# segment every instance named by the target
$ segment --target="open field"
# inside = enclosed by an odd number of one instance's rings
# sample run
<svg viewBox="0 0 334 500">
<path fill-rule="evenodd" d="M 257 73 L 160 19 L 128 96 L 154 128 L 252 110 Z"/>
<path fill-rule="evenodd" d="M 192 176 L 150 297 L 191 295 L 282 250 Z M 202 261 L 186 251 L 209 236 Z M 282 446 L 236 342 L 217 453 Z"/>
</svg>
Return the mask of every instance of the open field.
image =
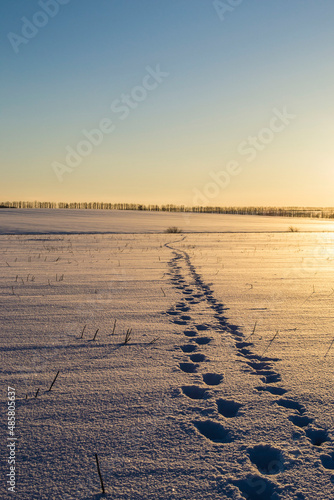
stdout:
<svg viewBox="0 0 334 500">
<path fill-rule="evenodd" d="M 185 232 L 287 232 L 291 225 L 301 231 L 334 231 L 334 221 L 323 219 L 259 216 L 245 215 L 205 214 L 156 212 L 92 210 L 81 210 L 61 209 L 57 210 L 47 209 L 0 209 L 0 234 L 72 234 L 93 233 L 100 234 L 123 233 L 152 233 L 163 232 L 168 226 L 177 226 Z"/>
<path fill-rule="evenodd" d="M 332 384 L 334 364 L 333 327 L 334 275 L 334 235 L 329 222 L 244 216 L 194 215 L 187 227 L 182 214 L 130 214 L 102 212 L 82 220 L 80 211 L 68 219 L 38 210 L 39 220 L 32 211 L 17 211 L 18 216 L 2 211 L 0 223 L 2 233 L 0 258 L 1 334 L 2 430 L 6 440 L 5 414 L 7 385 L 16 389 L 16 423 L 17 497 L 21 499 L 99 499 L 101 490 L 94 455 L 98 453 L 107 499 L 235 499 L 312 499 L 327 500 L 333 497 L 334 469 L 333 397 Z M 161 234 L 170 224 L 187 230 L 186 234 Z M 287 232 L 290 225 L 318 232 Z M 209 226 L 211 231 L 233 231 L 233 235 L 203 232 Z M 8 471 L 8 463 L 1 461 L 3 478 Z M 149 228 L 159 234 L 139 234 Z M 127 330 L 131 339 L 124 345 Z M 58 370 L 52 390 L 48 390 Z M 7 498 L 4 488 L 0 497 Z"/>
</svg>

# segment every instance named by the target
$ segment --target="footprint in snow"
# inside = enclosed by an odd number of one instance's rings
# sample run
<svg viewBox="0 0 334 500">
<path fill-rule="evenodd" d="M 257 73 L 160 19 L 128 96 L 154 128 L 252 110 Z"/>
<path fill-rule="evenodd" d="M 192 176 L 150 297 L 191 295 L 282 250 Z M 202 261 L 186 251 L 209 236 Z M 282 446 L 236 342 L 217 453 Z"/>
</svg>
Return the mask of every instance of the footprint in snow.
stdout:
<svg viewBox="0 0 334 500">
<path fill-rule="evenodd" d="M 219 399 L 216 401 L 218 413 L 222 415 L 226 418 L 232 418 L 236 416 L 239 410 L 242 405 L 239 403 L 232 400 L 229 400 Z"/>
<path fill-rule="evenodd" d="M 185 305 L 181 305 L 183 306 L 175 306 L 178 310 L 182 312 L 186 312 L 189 311 L 190 308 Z"/>
<path fill-rule="evenodd" d="M 197 346 L 193 344 L 187 344 L 180 347 L 183 352 L 185 353 L 189 353 L 193 352 L 197 350 Z"/>
<path fill-rule="evenodd" d="M 293 415 L 289 417 L 289 419 L 294 425 L 299 427 L 301 428 L 305 427 L 311 423 L 314 420 L 306 416 L 294 415 Z"/>
<path fill-rule="evenodd" d="M 245 363 L 248 365 L 256 371 L 270 369 L 272 368 L 272 365 L 267 362 L 256 361 L 252 362 L 253 361 L 249 361 Z"/>
<path fill-rule="evenodd" d="M 179 319 L 177 319 L 173 321 L 174 324 L 181 325 L 186 325 L 187 323 L 187 321 Z"/>
<path fill-rule="evenodd" d="M 179 365 L 180 369 L 186 373 L 196 373 L 197 371 L 198 365 L 193 363 L 180 363 Z"/>
<path fill-rule="evenodd" d="M 245 348 L 241 348 L 240 350 L 239 348 L 239 352 L 244 356 L 247 357 L 252 358 L 253 354 L 249 349 Z"/>
<path fill-rule="evenodd" d="M 196 362 L 194 363 L 201 362 L 202 362 L 206 360 L 207 359 L 206 356 L 200 353 L 195 353 L 190 356 L 191 361 Z M 195 347 L 194 345 L 193 347 Z"/>
<path fill-rule="evenodd" d="M 247 500 L 271 500 L 276 491 L 274 484 L 259 476 L 248 476 L 247 478 L 236 481 L 233 481 L 233 483 L 239 490 L 244 498 L 247 498 Z M 275 498 L 279 498 L 276 495 Z"/>
<path fill-rule="evenodd" d="M 202 375 L 202 376 L 204 383 L 211 386 L 218 385 L 222 382 L 224 376 L 216 373 L 206 373 Z"/>
<path fill-rule="evenodd" d="M 326 442 L 330 440 L 327 432 L 325 429 L 323 429 L 310 428 L 306 430 L 306 434 L 308 438 L 309 438 L 313 445 L 317 446 L 321 446 L 324 442 Z"/>
<path fill-rule="evenodd" d="M 185 330 L 184 333 L 185 336 L 190 337 L 194 337 L 198 335 L 198 333 L 194 330 Z"/>
<path fill-rule="evenodd" d="M 228 443 L 233 441 L 230 431 L 224 428 L 221 424 L 211 420 L 207 420 L 205 421 L 194 421 L 193 424 L 202 435 L 215 443 Z"/>
<path fill-rule="evenodd" d="M 268 475 L 278 474 L 284 470 L 284 463 L 283 456 L 281 450 L 275 448 L 268 445 L 258 445 L 252 448 L 249 448 L 249 457 L 251 461 L 258 469 L 261 474 Z"/>
<path fill-rule="evenodd" d="M 240 326 L 236 325 L 229 324 L 229 329 L 230 329 L 232 334 L 236 333 L 239 330 Z"/>
<path fill-rule="evenodd" d="M 198 324 L 200 325 L 195 325 L 196 329 L 199 331 L 203 331 L 209 329 L 209 326 L 205 324 Z"/>
<path fill-rule="evenodd" d="M 286 393 L 287 391 L 288 390 L 279 387 L 271 386 L 259 386 L 254 388 L 259 392 L 261 391 L 265 391 L 270 393 L 274 395 L 282 395 Z"/>
<path fill-rule="evenodd" d="M 281 360 L 279 358 L 275 358 L 267 357 L 255 354 L 251 351 L 247 349 L 241 349 L 239 355 L 241 355 L 251 360 L 265 361 L 270 362 L 276 362 Z"/>
<path fill-rule="evenodd" d="M 334 470 L 334 452 L 333 452 L 329 454 L 324 454 L 320 456 L 320 457 L 323 467 L 329 470 Z"/>
<path fill-rule="evenodd" d="M 294 409 L 298 411 L 301 415 L 302 414 L 306 411 L 304 407 L 298 402 L 288 399 L 280 399 L 275 402 L 275 403 L 280 406 L 290 409 Z"/>
<path fill-rule="evenodd" d="M 267 384 L 279 382 L 281 381 L 281 376 L 279 373 L 273 372 L 269 372 L 271 373 L 266 373 L 264 377 L 261 378 L 262 382 L 266 383 Z M 258 372 L 257 374 L 259 375 L 263 373 Z"/>
<path fill-rule="evenodd" d="M 188 398 L 193 399 L 199 400 L 202 399 L 206 399 L 210 396 L 207 392 L 207 389 L 197 386 L 193 385 L 191 386 L 184 386 L 182 387 L 182 391 Z"/>
<path fill-rule="evenodd" d="M 212 340 L 212 338 L 208 337 L 199 337 L 195 339 L 195 342 L 199 345 L 205 345 L 211 342 Z"/>
<path fill-rule="evenodd" d="M 251 342 L 247 342 L 243 341 L 241 342 L 236 342 L 236 344 L 235 344 L 238 349 L 241 349 L 247 347 L 253 346 L 255 345 Z"/>
</svg>

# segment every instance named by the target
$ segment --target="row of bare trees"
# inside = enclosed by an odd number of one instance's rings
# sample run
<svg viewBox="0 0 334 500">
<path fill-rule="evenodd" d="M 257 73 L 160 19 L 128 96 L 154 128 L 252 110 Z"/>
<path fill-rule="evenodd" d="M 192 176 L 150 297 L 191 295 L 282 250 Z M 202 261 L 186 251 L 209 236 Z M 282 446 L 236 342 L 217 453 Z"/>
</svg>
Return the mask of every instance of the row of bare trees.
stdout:
<svg viewBox="0 0 334 500">
<path fill-rule="evenodd" d="M 104 210 L 128 210 L 174 212 L 210 213 L 221 214 L 256 215 L 269 216 L 302 217 L 321 218 L 334 218 L 334 208 L 294 207 L 222 207 L 218 206 L 214 207 L 210 206 L 205 207 L 201 206 L 189 207 L 181 205 L 168 204 L 164 205 L 124 203 L 83 202 L 75 202 L 67 203 L 63 202 L 17 201 L 7 201 L 0 204 L 0 208 L 42 209 L 81 209 Z"/>
</svg>

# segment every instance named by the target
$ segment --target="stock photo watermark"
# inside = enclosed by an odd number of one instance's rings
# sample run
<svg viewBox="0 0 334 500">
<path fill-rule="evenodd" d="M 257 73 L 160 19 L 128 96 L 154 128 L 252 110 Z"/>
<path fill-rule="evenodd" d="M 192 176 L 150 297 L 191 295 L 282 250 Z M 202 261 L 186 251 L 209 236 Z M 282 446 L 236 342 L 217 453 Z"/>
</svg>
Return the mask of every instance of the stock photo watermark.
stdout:
<svg viewBox="0 0 334 500">
<path fill-rule="evenodd" d="M 26 16 L 21 18 L 22 23 L 20 33 L 10 32 L 6 35 L 15 53 L 18 54 L 21 45 L 26 45 L 29 41 L 37 36 L 40 30 L 48 24 L 50 19 L 55 17 L 60 10 L 60 6 L 68 4 L 71 0 L 41 0 L 37 3 L 40 9 L 35 12 L 29 20 Z"/>
<path fill-rule="evenodd" d="M 283 132 L 288 127 L 292 120 L 296 119 L 296 115 L 289 113 L 285 106 L 282 111 L 277 108 L 273 108 L 272 112 L 272 116 L 269 121 L 268 126 L 261 128 L 255 136 L 250 136 L 245 140 L 239 143 L 237 150 L 240 156 L 245 156 L 246 162 L 251 163 L 256 159 L 259 153 L 263 151 L 274 141 L 276 134 Z M 193 196 L 192 201 L 194 206 L 201 205 L 207 205 L 210 201 L 218 196 L 230 183 L 232 178 L 240 174 L 243 170 L 241 162 L 237 160 L 227 162 L 224 170 L 216 172 L 212 171 L 208 173 L 213 182 L 206 183 L 202 190 L 193 187 Z"/>
<path fill-rule="evenodd" d="M 7 411 L 7 426 L 8 432 L 7 443 L 8 455 L 7 462 L 9 467 L 9 471 L 6 475 L 8 479 L 7 480 L 7 488 L 9 492 L 15 493 L 16 483 L 16 445 L 17 437 L 15 436 L 16 408 L 16 392 L 15 388 L 8 386 L 7 391 L 7 402 L 8 406 Z"/>
<path fill-rule="evenodd" d="M 75 147 L 68 145 L 65 147 L 66 155 L 63 162 L 54 161 L 50 164 L 59 182 L 63 182 L 63 177 L 65 173 L 70 173 L 81 164 L 83 158 L 89 156 L 93 151 L 97 147 L 102 143 L 105 136 L 110 134 L 115 131 L 116 127 L 115 123 L 109 118 L 104 118 L 99 121 L 98 127 L 90 130 L 82 129 L 81 132 L 85 139 L 79 141 Z M 148 98 L 150 92 L 156 89 L 169 75 L 169 73 L 160 69 L 159 63 L 154 69 L 150 66 L 146 66 L 146 73 L 142 80 L 141 85 L 134 86 L 128 94 L 123 93 L 119 98 L 112 101 L 110 108 L 113 113 L 122 121 L 129 117 L 132 111 L 136 109 L 140 104 Z"/>
<path fill-rule="evenodd" d="M 227 15 L 234 11 L 236 8 L 242 4 L 244 0 L 214 0 L 212 4 L 218 16 L 221 21 L 224 21 Z"/>
</svg>

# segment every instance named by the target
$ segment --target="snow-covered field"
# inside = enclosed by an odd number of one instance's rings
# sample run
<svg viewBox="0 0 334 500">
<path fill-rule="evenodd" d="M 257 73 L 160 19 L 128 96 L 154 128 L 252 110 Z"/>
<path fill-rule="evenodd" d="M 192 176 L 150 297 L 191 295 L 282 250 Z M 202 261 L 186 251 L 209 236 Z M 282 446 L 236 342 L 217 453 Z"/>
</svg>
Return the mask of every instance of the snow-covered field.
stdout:
<svg viewBox="0 0 334 500">
<path fill-rule="evenodd" d="M 69 234 L 96 233 L 100 234 L 121 233 L 152 233 L 161 232 L 170 226 L 177 226 L 185 232 L 256 232 L 287 231 L 291 225 L 302 231 L 334 231 L 334 221 L 323 219 L 297 218 L 281 217 L 209 214 L 126 211 L 102 210 L 79 210 L 61 209 L 57 210 L 43 209 L 0 209 L 0 234 Z"/>
<path fill-rule="evenodd" d="M 116 213 L 115 224 L 101 212 L 104 223 L 93 211 L 73 229 L 73 221 L 59 219 L 59 211 L 48 212 L 48 221 L 35 211 L 16 211 L 17 222 L 1 211 L 1 260 L 1 352 L 2 475 L 1 498 L 94 500 L 100 498 L 101 487 L 94 456 L 97 452 L 106 491 L 105 499 L 194 499 L 313 499 L 326 500 L 334 498 L 333 389 L 334 347 L 329 349 L 333 340 L 334 266 L 334 233 L 328 232 L 330 224 L 315 221 L 256 217 L 202 215 L 206 220 L 192 219 L 188 227 L 167 214 Z M 7 385 L 16 390 L 15 460 L 16 494 L 5 491 L 8 472 Z M 171 224 L 186 228 L 187 234 L 139 234 L 149 225 L 147 215 L 155 215 L 153 231 L 162 231 Z M 316 232 L 287 233 L 289 224 Z M 202 232 L 204 227 L 211 231 L 234 231 L 234 235 Z M 130 328 L 130 341 L 124 346 L 125 334 Z M 225 229 L 212 229 L 218 219 Z M 102 234 L 72 234 L 79 231 L 95 232 Z M 48 390 L 58 371 L 52 390 Z"/>
</svg>

